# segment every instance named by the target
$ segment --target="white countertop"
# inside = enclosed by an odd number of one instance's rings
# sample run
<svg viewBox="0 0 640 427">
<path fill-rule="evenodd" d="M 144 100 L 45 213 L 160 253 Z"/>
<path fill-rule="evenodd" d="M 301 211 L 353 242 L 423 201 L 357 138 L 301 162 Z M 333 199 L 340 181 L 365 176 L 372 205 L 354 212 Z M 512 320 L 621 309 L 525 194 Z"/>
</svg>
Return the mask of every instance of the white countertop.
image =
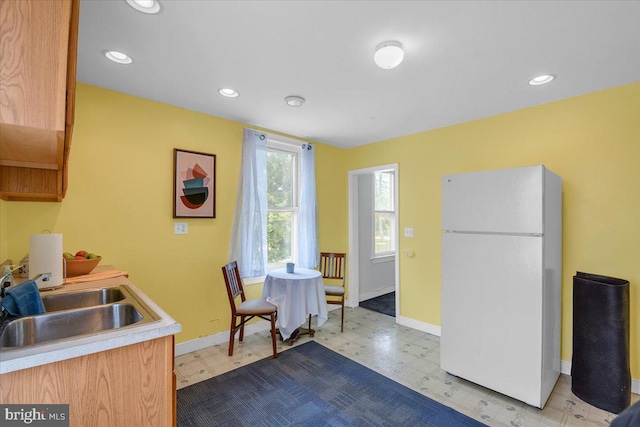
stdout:
<svg viewBox="0 0 640 427">
<path fill-rule="evenodd" d="M 80 338 L 71 338 L 49 343 L 12 350 L 0 351 L 0 374 L 33 367 L 108 350 L 172 335 L 181 332 L 181 325 L 171 317 L 125 277 L 121 276 L 113 278 L 96 281 L 65 285 L 55 292 L 66 292 L 73 290 L 112 287 L 120 285 L 126 285 L 160 317 L 158 321 L 137 326 L 133 325 Z"/>
</svg>

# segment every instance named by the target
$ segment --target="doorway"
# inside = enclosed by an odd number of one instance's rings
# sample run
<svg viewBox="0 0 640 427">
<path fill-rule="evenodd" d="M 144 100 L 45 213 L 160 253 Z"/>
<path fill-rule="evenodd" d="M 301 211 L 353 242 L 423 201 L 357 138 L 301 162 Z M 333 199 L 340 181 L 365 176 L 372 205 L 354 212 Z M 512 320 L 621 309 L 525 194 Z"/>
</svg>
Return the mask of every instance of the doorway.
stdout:
<svg viewBox="0 0 640 427">
<path fill-rule="evenodd" d="M 400 305 L 399 256 L 399 210 L 398 184 L 399 180 L 397 164 L 388 164 L 369 168 L 350 171 L 348 179 L 349 229 L 349 296 L 346 304 L 351 307 L 358 307 L 361 301 L 379 298 L 376 302 L 387 303 L 392 298 L 396 318 L 399 314 Z M 380 257 L 374 257 L 372 248 L 373 242 L 373 210 L 372 206 L 373 190 L 372 182 L 374 174 L 382 171 L 392 171 L 394 176 L 393 185 L 395 220 L 392 225 L 391 238 L 394 244 L 395 253 Z"/>
</svg>

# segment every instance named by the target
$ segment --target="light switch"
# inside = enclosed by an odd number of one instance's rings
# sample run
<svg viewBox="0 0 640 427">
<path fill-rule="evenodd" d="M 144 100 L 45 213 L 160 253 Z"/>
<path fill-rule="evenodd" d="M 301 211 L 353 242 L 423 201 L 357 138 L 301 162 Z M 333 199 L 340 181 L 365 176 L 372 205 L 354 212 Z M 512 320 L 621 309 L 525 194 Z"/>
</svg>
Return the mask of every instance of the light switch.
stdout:
<svg viewBox="0 0 640 427">
<path fill-rule="evenodd" d="M 188 234 L 188 224 L 186 223 L 174 223 L 174 234 L 179 235 L 184 235 Z"/>
<path fill-rule="evenodd" d="M 414 228 L 404 228 L 404 237 L 408 237 L 413 238 L 414 236 Z"/>
</svg>

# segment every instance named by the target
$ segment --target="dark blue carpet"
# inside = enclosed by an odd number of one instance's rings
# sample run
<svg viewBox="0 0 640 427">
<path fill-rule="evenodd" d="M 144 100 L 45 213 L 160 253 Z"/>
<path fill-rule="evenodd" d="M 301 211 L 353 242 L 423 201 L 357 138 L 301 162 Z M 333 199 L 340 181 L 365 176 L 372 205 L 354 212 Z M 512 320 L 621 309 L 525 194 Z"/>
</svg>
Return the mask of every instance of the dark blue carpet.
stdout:
<svg viewBox="0 0 640 427">
<path fill-rule="evenodd" d="M 179 390 L 177 394 L 177 426 L 400 426 L 475 427 L 484 425 L 379 374 L 315 342 L 311 341 L 279 354 L 278 359 L 266 358 L 222 375 Z"/>
<path fill-rule="evenodd" d="M 391 292 L 383 295 L 360 302 L 359 306 L 367 309 L 391 316 L 395 318 L 395 292 Z"/>
</svg>

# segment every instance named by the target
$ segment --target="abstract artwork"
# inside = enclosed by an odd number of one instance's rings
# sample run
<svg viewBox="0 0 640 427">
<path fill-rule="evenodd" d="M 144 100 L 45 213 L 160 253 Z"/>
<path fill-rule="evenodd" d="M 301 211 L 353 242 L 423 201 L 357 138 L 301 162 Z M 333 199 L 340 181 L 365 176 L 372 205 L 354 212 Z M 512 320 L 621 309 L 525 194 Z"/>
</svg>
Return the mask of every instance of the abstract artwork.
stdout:
<svg viewBox="0 0 640 427">
<path fill-rule="evenodd" d="M 173 218 L 215 218 L 215 179 L 216 155 L 178 149 L 174 149 L 174 201 Z"/>
</svg>

